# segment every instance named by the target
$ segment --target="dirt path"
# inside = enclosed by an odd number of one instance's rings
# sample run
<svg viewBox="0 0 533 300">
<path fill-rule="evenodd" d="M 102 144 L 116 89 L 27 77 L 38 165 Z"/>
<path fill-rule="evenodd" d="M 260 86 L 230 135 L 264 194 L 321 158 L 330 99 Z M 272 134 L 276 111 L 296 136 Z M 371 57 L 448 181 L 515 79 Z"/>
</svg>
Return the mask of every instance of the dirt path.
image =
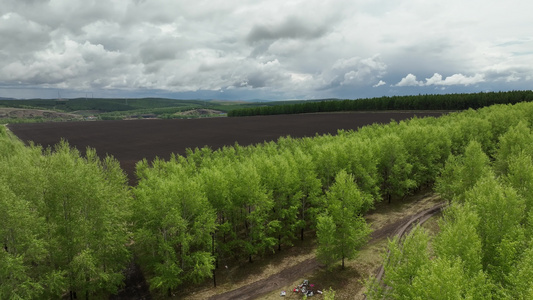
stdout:
<svg viewBox="0 0 533 300">
<path fill-rule="evenodd" d="M 254 299 L 272 291 L 276 290 L 290 282 L 304 276 L 321 266 L 319 262 L 314 258 L 310 258 L 296 265 L 285 269 L 280 272 L 265 279 L 260 280 L 253 283 L 231 291 L 221 294 L 215 295 L 209 298 L 211 300 L 227 300 Z"/>
<path fill-rule="evenodd" d="M 208 299 L 215 300 L 250 299 L 256 299 L 266 294 L 279 289 L 287 284 L 287 282 L 293 282 L 318 269 L 322 266 L 315 258 L 311 258 L 283 270 L 279 273 L 269 276 L 269 277 L 224 293 L 212 296 Z M 391 237 L 395 235 L 402 237 L 410 231 L 416 223 L 422 224 L 432 216 L 441 211 L 444 204 L 440 203 L 436 205 L 395 221 L 376 230 L 372 233 L 370 243 L 372 243 L 387 237 Z M 383 265 L 379 271 L 379 281 L 383 273 Z"/>
<path fill-rule="evenodd" d="M 435 215 L 441 212 L 445 205 L 445 203 L 440 203 L 415 215 L 410 217 L 408 221 L 403 224 L 403 225 L 398 227 L 393 236 L 397 236 L 401 240 L 405 236 L 418 224 L 422 224 L 430 218 Z M 381 283 L 384 273 L 384 265 L 382 264 L 379 269 L 376 276 L 376 281 Z M 366 296 L 363 298 L 366 299 Z"/>
</svg>

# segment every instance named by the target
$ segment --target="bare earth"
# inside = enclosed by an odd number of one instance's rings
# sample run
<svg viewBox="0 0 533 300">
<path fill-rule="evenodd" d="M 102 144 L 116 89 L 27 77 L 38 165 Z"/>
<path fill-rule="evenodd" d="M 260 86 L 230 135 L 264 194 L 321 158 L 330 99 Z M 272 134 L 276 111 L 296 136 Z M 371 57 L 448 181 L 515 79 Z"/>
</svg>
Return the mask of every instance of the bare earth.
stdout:
<svg viewBox="0 0 533 300">
<path fill-rule="evenodd" d="M 80 115 L 67 113 L 62 113 L 54 111 L 46 110 L 31 109 L 9 108 L 0 108 L 0 118 L 36 118 L 38 117 L 46 119 L 65 119 L 69 120 L 82 118 Z"/>
<path fill-rule="evenodd" d="M 250 117 L 160 120 L 140 120 L 85 122 L 61 122 L 10 124 L 9 129 L 22 140 L 26 142 L 32 141 L 36 144 L 46 147 L 55 145 L 63 138 L 82 152 L 88 147 L 96 149 L 97 153 L 102 156 L 109 154 L 115 157 L 129 176 L 131 185 L 136 185 L 134 173 L 136 163 L 145 157 L 150 162 L 156 157 L 168 159 L 171 153 L 184 155 L 187 148 L 201 148 L 205 146 L 215 149 L 233 145 L 237 143 L 242 146 L 272 141 L 284 136 L 299 137 L 312 137 L 318 134 L 336 134 L 339 129 L 354 130 L 366 125 L 388 123 L 392 120 L 399 121 L 411 118 L 428 116 L 439 117 L 445 112 L 411 112 L 357 112 L 260 116 Z"/>
</svg>

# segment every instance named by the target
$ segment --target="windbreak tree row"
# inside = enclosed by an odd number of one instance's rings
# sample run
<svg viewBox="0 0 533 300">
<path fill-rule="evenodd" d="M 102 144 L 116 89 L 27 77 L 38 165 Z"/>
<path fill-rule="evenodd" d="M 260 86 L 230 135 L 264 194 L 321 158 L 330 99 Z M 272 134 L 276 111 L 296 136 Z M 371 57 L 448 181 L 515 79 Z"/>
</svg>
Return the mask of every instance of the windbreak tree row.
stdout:
<svg viewBox="0 0 533 300">
<path fill-rule="evenodd" d="M 515 104 L 521 102 L 529 102 L 533 101 L 533 91 L 510 91 L 506 92 L 497 92 L 462 94 L 396 96 L 351 100 L 336 100 L 310 101 L 292 104 L 272 105 L 268 105 L 257 107 L 243 108 L 230 111 L 227 115 L 232 117 L 260 115 L 293 114 L 325 112 L 352 111 L 387 110 L 455 110 L 476 109 L 496 104 Z"/>
<path fill-rule="evenodd" d="M 373 299 L 509 299 L 531 299 L 533 292 L 531 284 L 533 280 L 533 214 L 531 209 L 533 205 L 533 134 L 531 130 L 531 120 L 523 118 L 514 121 L 514 125 L 498 136 L 496 147 L 487 147 L 477 140 L 471 140 L 463 152 L 449 157 L 436 183 L 436 191 L 450 203 L 439 223 L 440 231 L 433 237 L 424 229 L 418 228 L 400 244 L 397 239 L 389 243 L 390 254 L 385 266 L 384 286 L 369 280 L 370 293 Z M 501 116 L 504 108 L 496 107 L 494 111 Z M 532 104 L 518 106 L 529 111 Z"/>
<path fill-rule="evenodd" d="M 218 263 L 232 259 L 252 261 L 268 252 L 275 252 L 292 245 L 298 239 L 303 239 L 306 233 L 318 235 L 318 257 L 330 267 L 337 262 L 355 257 L 357 247 L 365 241 L 369 231 L 361 218 L 378 200 L 397 201 L 417 189 L 432 186 L 450 156 L 463 155 L 471 141 L 477 141 L 481 149 L 492 159 L 496 153 L 499 136 L 522 120 L 529 125 L 533 104 L 496 105 L 477 111 L 471 110 L 447 115 L 440 118 L 426 118 L 365 127 L 357 131 L 339 131 L 336 136 L 328 135 L 297 139 L 285 137 L 276 141 L 248 147 L 235 146 L 213 151 L 208 148 L 190 150 L 186 156 L 174 156 L 168 161 L 140 162 L 137 167 L 139 183 L 135 190 L 133 228 L 136 252 L 147 261 L 143 265 L 151 286 L 170 293 L 172 289 L 185 282 L 202 280 L 215 275 Z M 202 220 L 202 230 L 198 230 L 198 219 Z M 172 266 L 173 272 L 169 273 L 165 265 Z M 175 239 L 167 244 L 169 237 Z"/>
</svg>

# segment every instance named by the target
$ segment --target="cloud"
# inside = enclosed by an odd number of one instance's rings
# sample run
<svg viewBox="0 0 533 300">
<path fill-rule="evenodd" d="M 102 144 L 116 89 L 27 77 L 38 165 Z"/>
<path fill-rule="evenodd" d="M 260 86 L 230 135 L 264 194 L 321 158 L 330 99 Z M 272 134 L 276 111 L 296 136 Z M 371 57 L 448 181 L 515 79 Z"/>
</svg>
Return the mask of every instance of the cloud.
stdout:
<svg viewBox="0 0 533 300">
<path fill-rule="evenodd" d="M 483 74 L 476 74 L 473 76 L 469 77 L 462 74 L 455 74 L 445 78 L 443 81 L 442 75 L 436 73 L 430 78 L 426 78 L 425 86 L 434 85 L 442 85 L 446 86 L 455 85 L 462 85 L 466 86 L 476 84 L 485 81 Z"/>
<path fill-rule="evenodd" d="M 381 86 L 386 85 L 386 84 L 387 83 L 382 80 L 380 80 L 377 84 L 373 85 L 373 87 L 377 87 Z"/>
<path fill-rule="evenodd" d="M 394 86 L 400 86 L 398 87 L 407 86 L 422 86 L 425 84 L 421 81 L 417 81 L 417 80 L 416 76 L 410 73 L 405 77 L 403 78 Z"/>
<path fill-rule="evenodd" d="M 387 66 L 381 59 L 379 55 L 374 55 L 374 56 L 366 58 L 355 57 L 338 59 L 331 67 L 318 77 L 322 81 L 327 83 L 318 89 L 329 89 L 344 86 L 359 86 L 368 85 L 380 78 L 386 73 Z"/>
<path fill-rule="evenodd" d="M 246 37 L 247 43 L 254 44 L 267 39 L 268 41 L 286 38 L 289 39 L 314 39 L 322 36 L 330 29 L 324 24 L 317 24 L 309 20 L 305 21 L 296 17 L 292 16 L 277 24 L 268 24 L 254 25 L 253 27 Z"/>
<path fill-rule="evenodd" d="M 460 85 L 467 86 L 483 82 L 485 82 L 484 75 L 480 74 L 476 74 L 469 77 L 459 73 L 449 76 L 444 79 L 442 75 L 438 73 L 434 73 L 434 75 L 430 78 L 426 78 L 425 82 L 417 80 L 416 76 L 410 73 L 405 77 L 400 80 L 395 86 L 401 87 L 404 86 L 429 86 L 433 85 L 440 86 L 447 86 Z"/>
</svg>

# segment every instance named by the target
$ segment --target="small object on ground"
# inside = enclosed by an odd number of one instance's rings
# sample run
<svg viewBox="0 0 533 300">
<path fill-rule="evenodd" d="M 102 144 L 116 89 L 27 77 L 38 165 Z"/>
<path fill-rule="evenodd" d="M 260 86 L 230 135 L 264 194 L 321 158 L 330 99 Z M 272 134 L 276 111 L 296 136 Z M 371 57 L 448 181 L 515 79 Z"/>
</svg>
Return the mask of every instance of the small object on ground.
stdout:
<svg viewBox="0 0 533 300">
<path fill-rule="evenodd" d="M 318 295 L 319 294 L 323 294 L 324 293 L 320 290 L 317 290 Z"/>
<path fill-rule="evenodd" d="M 303 283 L 300 284 L 293 289 L 294 292 L 298 293 L 300 292 L 307 296 L 313 296 L 314 294 L 313 290 L 314 290 L 315 285 L 314 284 L 310 284 L 308 280 L 303 280 Z M 322 292 L 319 293 L 322 294 Z"/>
<path fill-rule="evenodd" d="M 281 291 L 280 296 L 283 296 L 281 297 L 286 296 L 286 291 Z"/>
</svg>

